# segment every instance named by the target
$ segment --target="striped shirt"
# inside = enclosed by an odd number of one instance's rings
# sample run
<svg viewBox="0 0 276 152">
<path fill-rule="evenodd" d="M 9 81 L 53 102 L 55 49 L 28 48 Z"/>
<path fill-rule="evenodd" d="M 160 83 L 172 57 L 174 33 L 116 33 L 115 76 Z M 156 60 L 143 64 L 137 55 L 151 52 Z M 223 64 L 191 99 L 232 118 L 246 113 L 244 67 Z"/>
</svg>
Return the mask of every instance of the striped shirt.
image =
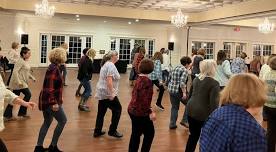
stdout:
<svg viewBox="0 0 276 152">
<path fill-rule="evenodd" d="M 272 70 L 271 68 L 271 71 L 267 73 L 265 77 L 265 81 L 267 84 L 268 89 L 267 94 L 268 98 L 266 104 L 265 102 L 265 106 L 272 108 L 276 108 L 276 70 Z"/>
<path fill-rule="evenodd" d="M 153 72 L 149 74 L 149 78 L 152 80 L 159 80 L 160 83 L 162 80 L 162 71 L 161 64 L 160 60 L 155 60 L 154 63 L 154 68 Z"/>
<path fill-rule="evenodd" d="M 175 67 L 174 70 L 172 70 L 169 77 L 168 90 L 169 92 L 174 94 L 179 93 L 179 87 L 184 88 L 186 86 L 186 82 L 188 75 L 188 71 L 183 65 L 179 65 Z"/>
</svg>

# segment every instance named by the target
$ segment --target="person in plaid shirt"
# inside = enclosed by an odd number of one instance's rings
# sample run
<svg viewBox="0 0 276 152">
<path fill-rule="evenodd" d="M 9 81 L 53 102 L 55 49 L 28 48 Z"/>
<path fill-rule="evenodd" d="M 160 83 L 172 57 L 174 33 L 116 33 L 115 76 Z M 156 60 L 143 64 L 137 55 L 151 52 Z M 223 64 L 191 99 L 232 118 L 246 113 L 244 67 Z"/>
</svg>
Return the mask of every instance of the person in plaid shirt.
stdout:
<svg viewBox="0 0 276 152">
<path fill-rule="evenodd" d="M 267 152 L 267 144 L 266 139 L 265 132 L 261 125 L 254 118 L 261 114 L 261 110 L 266 100 L 266 87 L 264 82 L 259 79 L 253 74 L 246 73 L 248 74 L 242 74 L 236 75 L 231 78 L 228 84 L 221 93 L 220 100 L 221 107 L 215 110 L 209 117 L 201 131 L 200 142 L 200 151 L 205 152 Z"/>
<path fill-rule="evenodd" d="M 180 60 L 181 65 L 178 65 L 171 73 L 169 77 L 168 90 L 170 94 L 170 99 L 172 107 L 171 108 L 171 115 L 169 127 L 171 129 L 176 129 L 177 127 L 176 123 L 178 115 L 179 106 L 180 102 L 183 98 L 187 99 L 186 88 L 186 81 L 188 77 L 188 69 L 191 62 L 191 60 L 190 58 L 185 56 L 186 57 L 182 57 Z M 183 126 L 185 123 L 184 115 L 181 123 Z M 181 88 L 181 92 L 180 90 Z"/>
<path fill-rule="evenodd" d="M 49 59 L 51 63 L 48 68 L 45 75 L 42 91 L 40 92 L 39 101 L 39 108 L 43 113 L 44 118 L 44 122 L 42 125 L 40 130 L 38 139 L 37 144 L 34 151 L 36 152 L 40 152 L 47 151 L 47 148 L 43 148 L 43 143 L 48 130 L 52 122 L 53 118 L 55 118 L 58 122 L 57 126 L 55 129 L 51 144 L 49 147 L 49 152 L 60 152 L 60 151 L 57 146 L 57 143 L 60 136 L 66 123 L 67 119 L 62 106 L 63 101 L 62 99 L 63 83 L 63 79 L 62 75 L 60 71 L 60 65 L 65 63 L 66 59 L 66 53 L 64 49 L 58 48 L 56 48 L 49 52 Z"/>
<path fill-rule="evenodd" d="M 162 71 L 161 64 L 163 63 L 163 59 L 162 54 L 161 52 L 155 52 L 154 57 L 153 55 L 152 59 L 154 63 L 154 68 L 153 72 L 149 74 L 149 78 L 151 79 L 153 84 L 157 86 L 159 90 L 159 94 L 157 100 L 156 105 L 160 110 L 164 110 L 164 108 L 161 103 L 162 101 L 162 99 L 165 89 L 163 85 L 162 76 Z"/>
</svg>

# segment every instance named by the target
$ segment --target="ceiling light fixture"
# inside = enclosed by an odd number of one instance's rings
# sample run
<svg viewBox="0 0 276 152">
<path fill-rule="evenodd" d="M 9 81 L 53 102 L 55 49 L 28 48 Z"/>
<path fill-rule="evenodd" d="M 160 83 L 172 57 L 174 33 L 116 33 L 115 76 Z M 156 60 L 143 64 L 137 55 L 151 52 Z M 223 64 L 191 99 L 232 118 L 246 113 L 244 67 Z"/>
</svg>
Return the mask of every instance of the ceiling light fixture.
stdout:
<svg viewBox="0 0 276 152">
<path fill-rule="evenodd" d="M 264 21 L 264 22 L 259 24 L 258 29 L 261 33 L 267 34 L 273 32 L 274 30 L 274 24 L 269 22 L 268 18 L 266 17 Z"/>
<path fill-rule="evenodd" d="M 50 18 L 54 16 L 55 12 L 55 7 L 53 6 L 49 6 L 48 0 L 42 0 L 41 4 L 36 4 L 35 7 L 35 15 L 44 17 L 45 18 Z"/>
<path fill-rule="evenodd" d="M 135 22 L 139 22 L 139 19 L 136 19 Z"/>
<path fill-rule="evenodd" d="M 183 15 L 183 14 L 180 8 L 179 8 L 176 14 L 177 15 L 172 15 L 171 18 L 171 24 L 175 25 L 178 29 L 179 28 L 185 26 L 187 23 L 188 16 L 187 15 Z"/>
<path fill-rule="evenodd" d="M 133 23 L 132 22 L 128 22 L 129 25 Z"/>
<path fill-rule="evenodd" d="M 79 15 L 78 14 L 74 16 L 78 17 L 76 18 L 79 18 Z"/>
</svg>

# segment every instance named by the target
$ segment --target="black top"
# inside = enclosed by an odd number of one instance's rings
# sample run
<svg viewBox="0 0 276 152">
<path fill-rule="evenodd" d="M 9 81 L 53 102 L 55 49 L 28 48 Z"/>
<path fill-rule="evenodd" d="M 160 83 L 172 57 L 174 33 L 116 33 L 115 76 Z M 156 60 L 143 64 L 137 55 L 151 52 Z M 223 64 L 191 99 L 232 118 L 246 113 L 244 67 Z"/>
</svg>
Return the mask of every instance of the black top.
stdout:
<svg viewBox="0 0 276 152">
<path fill-rule="evenodd" d="M 193 80 L 193 82 L 191 90 L 191 97 L 188 102 L 187 109 L 188 107 L 188 115 L 193 118 L 200 121 L 205 121 L 209 116 L 218 106 L 219 95 L 220 89 L 219 83 L 214 79 L 210 77 L 206 77 L 202 80 L 201 81 L 198 77 Z"/>
<path fill-rule="evenodd" d="M 203 57 L 201 56 L 197 56 L 199 55 L 195 56 L 194 60 L 193 61 L 192 75 L 199 74 L 200 73 L 200 69 L 199 64 L 203 59 Z"/>
<path fill-rule="evenodd" d="M 91 59 L 90 59 L 86 56 L 80 61 L 79 66 L 78 76 L 77 77 L 79 81 L 80 79 L 80 81 L 84 79 L 84 78 L 88 80 L 91 80 L 92 76 L 93 68 L 93 63 Z"/>
</svg>

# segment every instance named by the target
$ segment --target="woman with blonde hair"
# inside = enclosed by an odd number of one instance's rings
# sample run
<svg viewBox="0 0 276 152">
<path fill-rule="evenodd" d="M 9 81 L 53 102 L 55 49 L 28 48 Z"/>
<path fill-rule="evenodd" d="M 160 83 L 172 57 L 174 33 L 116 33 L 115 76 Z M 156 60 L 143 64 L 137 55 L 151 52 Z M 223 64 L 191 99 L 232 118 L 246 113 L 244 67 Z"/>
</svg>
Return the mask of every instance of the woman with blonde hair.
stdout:
<svg viewBox="0 0 276 152">
<path fill-rule="evenodd" d="M 247 152 L 267 152 L 267 148 L 266 141 L 265 132 L 261 125 L 256 121 L 255 117 L 260 115 L 262 107 L 267 99 L 266 92 L 266 87 L 264 82 L 259 79 L 253 74 L 248 73 L 244 73 L 233 76 L 228 83 L 221 93 L 220 99 L 220 103 L 221 107 L 215 110 L 209 117 L 207 121 L 202 129 L 200 139 L 200 151 L 209 152 L 238 152 L 242 151 Z"/>
<path fill-rule="evenodd" d="M 191 97 L 188 102 L 187 106 L 188 116 L 189 129 L 190 133 L 187 143 L 185 152 L 194 152 L 199 138 L 200 136 L 201 129 L 203 125 L 209 116 L 218 106 L 218 98 L 220 90 L 220 88 L 219 84 L 214 78 L 216 70 L 216 62 L 213 60 L 207 59 L 209 60 L 204 60 L 200 62 L 200 72 L 199 76 L 194 79 L 193 82 L 191 90 Z"/>
<path fill-rule="evenodd" d="M 92 78 L 93 68 L 93 62 L 94 58 L 96 55 L 96 51 L 93 49 L 89 49 L 86 53 L 86 54 L 82 61 L 80 62 L 79 67 L 78 75 L 77 77 L 78 79 L 81 83 L 84 88 L 84 91 L 81 97 L 78 108 L 81 111 L 90 112 L 89 108 L 86 104 L 88 100 L 88 99 L 91 95 L 92 89 L 91 91 L 91 86 L 90 82 Z"/>
<path fill-rule="evenodd" d="M 60 48 L 55 48 L 49 52 L 49 59 L 51 63 L 48 68 L 45 75 L 44 80 L 43 86 L 39 96 L 39 108 L 43 113 L 44 121 L 40 129 L 37 144 L 34 151 L 37 152 L 43 152 L 48 150 L 50 152 L 60 152 L 57 145 L 60 136 L 67 121 L 66 115 L 65 115 L 62 104 L 63 104 L 63 99 L 62 95 L 63 91 L 63 79 L 62 75 L 60 71 L 60 66 L 65 63 L 66 59 L 67 59 L 65 50 Z M 44 140 L 50 126 L 53 120 L 54 117 L 58 122 L 53 135 L 51 143 L 48 149 L 43 147 Z"/>
<path fill-rule="evenodd" d="M 158 87 L 159 91 L 159 94 L 157 100 L 156 105 L 160 110 L 164 110 L 164 106 L 163 108 L 161 101 L 162 103 L 162 98 L 165 90 L 164 87 L 164 85 L 162 79 L 162 70 L 161 65 L 163 62 L 163 57 L 161 52 L 155 52 L 153 57 L 152 58 L 152 59 L 154 63 L 154 68 L 153 72 L 149 74 L 149 78 L 151 79 L 153 84 Z"/>
<path fill-rule="evenodd" d="M 105 55 L 101 63 L 102 66 L 100 72 L 99 80 L 96 87 L 96 92 L 95 96 L 99 101 L 98 105 L 98 109 L 95 127 L 94 133 L 93 137 L 99 137 L 105 134 L 105 133 L 102 129 L 104 121 L 104 118 L 108 108 L 112 110 L 112 115 L 111 124 L 109 128 L 108 135 L 111 136 L 118 138 L 120 138 L 124 135 L 117 131 L 118 124 L 120 119 L 122 107 L 118 98 L 119 85 L 120 75 L 116 67 L 115 68 L 115 64 L 118 60 L 118 53 L 114 51 L 110 51 Z"/>
</svg>

